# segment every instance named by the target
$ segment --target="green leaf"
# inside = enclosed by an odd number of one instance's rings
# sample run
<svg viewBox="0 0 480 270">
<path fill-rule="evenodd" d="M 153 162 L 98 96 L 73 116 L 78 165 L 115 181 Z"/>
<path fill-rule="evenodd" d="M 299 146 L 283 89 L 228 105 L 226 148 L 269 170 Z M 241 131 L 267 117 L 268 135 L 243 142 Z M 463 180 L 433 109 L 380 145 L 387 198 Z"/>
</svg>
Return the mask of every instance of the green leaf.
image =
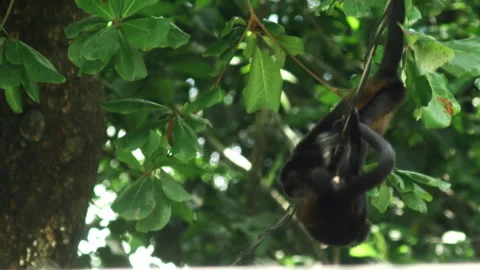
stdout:
<svg viewBox="0 0 480 270">
<path fill-rule="evenodd" d="M 257 43 L 255 35 L 252 34 L 248 32 L 245 38 L 246 47 L 243 52 L 243 53 L 246 58 L 250 58 L 254 55 L 253 54 L 257 48 Z"/>
<path fill-rule="evenodd" d="M 16 87 L 21 85 L 21 70 L 19 66 L 14 65 L 7 61 L 3 61 L 3 62 L 0 66 L 0 89 L 3 89 Z"/>
<path fill-rule="evenodd" d="M 21 78 L 21 82 L 28 96 L 34 101 L 38 103 L 40 102 L 39 89 L 38 84 L 34 82 L 30 76 L 27 72 L 24 67 L 22 67 Z"/>
<path fill-rule="evenodd" d="M 343 9 L 345 15 L 355 17 L 360 17 L 370 12 L 371 8 L 371 5 L 372 1 L 358 0 L 350 0 L 344 2 Z"/>
<path fill-rule="evenodd" d="M 171 149 L 172 154 L 177 158 L 186 161 L 195 158 L 197 153 L 201 150 L 197 140 L 197 136 L 193 129 L 178 115 L 175 118 L 173 130 L 173 145 Z"/>
<path fill-rule="evenodd" d="M 248 82 L 243 92 L 244 99 L 247 113 L 251 113 L 263 109 L 268 109 L 274 112 L 278 111 L 280 103 L 280 95 L 283 81 L 282 80 L 280 72 L 280 67 L 268 54 L 267 50 L 262 51 L 257 47 L 253 55 Z"/>
<path fill-rule="evenodd" d="M 389 188 L 386 184 L 382 184 L 379 191 L 379 196 L 372 198 L 372 203 L 381 213 L 385 213 L 387 209 L 390 202 L 392 196 L 391 192 Z"/>
<path fill-rule="evenodd" d="M 161 136 L 154 130 L 150 130 L 149 133 L 147 141 L 142 147 L 141 150 L 145 157 L 149 157 L 157 150 L 161 143 Z"/>
<path fill-rule="evenodd" d="M 421 69 L 422 74 L 429 72 L 433 72 L 446 63 L 454 58 L 455 54 L 453 50 L 442 44 L 431 37 L 423 35 L 419 35 L 417 41 L 412 45 L 415 54 L 415 58 L 417 63 Z"/>
<path fill-rule="evenodd" d="M 4 89 L 4 93 L 7 103 L 14 113 L 22 113 L 23 111 L 21 92 L 21 91 L 19 87 L 8 87 Z"/>
<path fill-rule="evenodd" d="M 455 40 L 442 43 L 445 45 L 454 50 L 455 56 L 452 61 L 443 66 L 444 69 L 458 77 L 467 75 L 474 76 L 480 76 L 480 65 L 477 64 L 480 63 L 480 37 L 475 37 L 475 38 L 460 40 Z"/>
<path fill-rule="evenodd" d="M 275 37 L 277 37 L 283 35 L 285 32 L 285 28 L 281 25 L 274 22 L 263 19 L 262 22 L 266 29 Z"/>
<path fill-rule="evenodd" d="M 184 202 L 192 199 L 192 196 L 172 177 L 167 173 L 161 169 L 160 173 L 160 177 L 162 188 L 168 198 L 174 201 L 180 202 Z"/>
<path fill-rule="evenodd" d="M 387 178 L 391 185 L 395 187 L 399 192 L 403 192 L 405 189 L 405 184 L 402 178 L 395 173 L 395 170 L 394 172 L 390 174 L 388 178 Z"/>
<path fill-rule="evenodd" d="M 185 113 L 193 113 L 201 110 L 207 108 L 211 107 L 223 101 L 224 98 L 226 94 L 225 93 L 221 88 L 215 88 L 215 89 L 205 92 L 199 95 L 195 101 L 186 105 L 183 111 Z"/>
<path fill-rule="evenodd" d="M 149 6 L 156 4 L 159 0 L 141 0 L 143 1 L 135 0 L 123 0 L 123 7 L 122 18 L 126 18 L 132 15 L 133 15 L 142 9 Z"/>
<path fill-rule="evenodd" d="M 187 43 L 190 36 L 181 30 L 167 19 L 160 17 L 150 17 L 146 18 L 141 18 L 125 22 L 121 26 L 125 33 L 127 40 L 137 48 L 144 50 L 149 50 L 155 48 L 161 48 L 170 47 L 175 49 Z"/>
<path fill-rule="evenodd" d="M 156 192 L 156 203 L 155 207 L 151 213 L 145 218 L 138 221 L 136 225 L 136 230 L 140 232 L 144 232 L 155 231 L 160 230 L 166 226 L 170 220 L 171 216 L 171 204 L 169 200 L 164 195 L 160 195 L 162 192 Z"/>
<path fill-rule="evenodd" d="M 142 166 L 139 161 L 135 158 L 133 154 L 129 151 L 124 150 L 120 148 L 117 148 L 115 152 L 115 156 L 118 160 L 123 162 L 129 165 L 131 168 L 136 169 L 141 171 L 142 170 Z"/>
<path fill-rule="evenodd" d="M 147 72 L 145 64 L 142 56 L 140 52 L 135 48 L 122 36 L 120 36 L 120 42 L 121 46 L 115 60 L 115 69 L 122 78 L 127 81 L 132 81 L 142 79 L 147 76 Z"/>
<path fill-rule="evenodd" d="M 413 191 L 415 194 L 417 196 L 428 202 L 432 201 L 433 198 L 431 194 L 430 194 L 425 190 L 423 188 L 416 184 L 413 184 L 414 188 Z"/>
<path fill-rule="evenodd" d="M 273 41 L 267 36 L 262 36 L 263 40 L 273 49 L 275 58 L 275 62 L 278 63 L 278 64 L 280 68 L 284 66 L 285 61 L 286 57 L 286 53 L 277 43 Z"/>
<path fill-rule="evenodd" d="M 197 116 L 193 114 L 188 114 L 183 116 L 187 124 L 197 133 L 203 131 L 208 126 L 212 127 L 212 126 L 211 122 L 207 119 Z"/>
<path fill-rule="evenodd" d="M 64 32 L 66 37 L 72 39 L 76 37 L 80 34 L 86 32 L 98 31 L 102 28 L 107 26 L 108 22 L 104 19 L 99 17 L 92 16 L 75 22 L 71 24 L 66 28 Z"/>
<path fill-rule="evenodd" d="M 420 108 L 422 121 L 426 127 L 431 129 L 436 128 L 443 128 L 450 125 L 453 115 L 457 114 L 461 109 L 460 105 L 449 89 L 447 80 L 443 74 L 433 73 L 427 73 L 426 77 L 432 90 L 432 96 L 430 101 L 427 106 Z"/>
<path fill-rule="evenodd" d="M 51 62 L 42 55 L 37 51 L 26 44 L 20 41 L 19 40 L 20 49 L 24 67 L 27 74 L 31 81 L 37 82 L 62 83 L 66 81 L 65 77 L 59 73 L 57 71 Z"/>
<path fill-rule="evenodd" d="M 116 16 L 114 11 L 111 6 L 112 2 L 121 2 L 119 1 L 115 1 L 93 0 L 75 0 L 76 4 L 87 13 L 99 16 L 108 20 L 112 20 L 117 17 Z"/>
<path fill-rule="evenodd" d="M 220 40 L 217 40 L 208 46 L 207 50 L 202 54 L 202 56 L 207 57 L 211 56 L 215 57 L 219 57 L 227 50 L 232 46 L 228 43 L 224 41 L 219 39 Z"/>
<path fill-rule="evenodd" d="M 426 213 L 427 211 L 427 206 L 425 202 L 413 192 L 408 192 L 404 193 L 401 193 L 402 200 L 403 200 L 410 209 L 417 211 L 421 213 Z"/>
<path fill-rule="evenodd" d="M 119 50 L 120 45 L 118 41 L 118 34 L 117 30 L 113 27 L 107 27 L 91 35 L 88 35 L 88 38 L 84 42 L 79 52 L 80 56 L 90 61 L 96 60 L 100 60 L 103 62 L 108 62 Z"/>
<path fill-rule="evenodd" d="M 5 56 L 6 60 L 12 64 L 17 65 L 23 64 L 22 63 L 22 54 L 19 41 L 17 40 L 7 40 L 6 45 L 5 52 Z"/>
<path fill-rule="evenodd" d="M 142 99 L 134 98 L 126 98 L 124 99 L 118 99 L 106 102 L 101 106 L 106 110 L 110 112 L 125 114 L 129 114 L 135 112 L 145 109 L 150 109 L 157 110 L 162 113 L 170 112 L 169 108 L 157 103 L 150 101 Z"/>
<path fill-rule="evenodd" d="M 225 23 L 225 26 L 222 32 L 221 37 L 224 37 L 232 31 L 234 25 L 239 24 L 247 26 L 245 25 L 247 25 L 246 21 L 242 18 L 238 17 L 234 17 Z"/>
<path fill-rule="evenodd" d="M 281 36 L 277 38 L 279 39 L 278 40 L 286 50 L 295 56 L 297 55 L 304 54 L 304 45 L 302 39 L 299 38 L 294 36 Z"/>
<path fill-rule="evenodd" d="M 450 188 L 451 184 L 447 182 L 441 180 L 437 178 L 435 178 L 422 174 L 416 172 L 401 170 L 396 170 L 397 173 L 404 178 L 408 178 L 414 181 L 419 183 L 424 184 L 435 187 L 437 187 L 442 190 L 445 190 Z"/>
<path fill-rule="evenodd" d="M 131 132 L 129 132 L 124 136 L 120 138 L 115 141 L 115 145 L 120 148 L 127 151 L 133 151 L 143 146 L 146 142 L 148 138 L 150 129 L 149 127 L 141 127 Z"/>
<path fill-rule="evenodd" d="M 68 57 L 76 66 L 80 68 L 79 73 L 85 73 L 91 75 L 98 74 L 109 62 L 104 62 L 100 60 L 94 60 L 90 61 L 86 59 L 82 56 L 82 50 L 88 40 L 91 36 L 85 35 L 78 38 L 69 46 L 68 51 Z"/>
<path fill-rule="evenodd" d="M 126 188 L 114 202 L 111 207 L 114 212 L 118 213 L 122 217 L 127 220 L 139 220 L 144 218 L 148 216 L 154 209 L 156 205 L 155 194 L 155 184 L 153 179 L 149 176 L 142 176 L 133 183 Z"/>
</svg>

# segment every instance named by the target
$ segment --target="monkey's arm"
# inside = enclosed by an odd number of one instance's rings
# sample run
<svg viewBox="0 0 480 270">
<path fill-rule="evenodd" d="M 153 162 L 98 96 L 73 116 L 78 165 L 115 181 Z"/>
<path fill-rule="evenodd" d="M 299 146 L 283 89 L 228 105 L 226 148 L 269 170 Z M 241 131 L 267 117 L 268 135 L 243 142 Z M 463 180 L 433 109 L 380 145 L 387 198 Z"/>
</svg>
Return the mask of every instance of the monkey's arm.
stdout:
<svg viewBox="0 0 480 270">
<path fill-rule="evenodd" d="M 393 170 L 395 163 L 395 152 L 391 145 L 381 136 L 364 124 L 360 123 L 360 129 L 363 139 L 379 153 L 379 160 L 377 166 L 372 170 L 362 175 L 355 179 L 344 188 L 338 191 L 338 196 L 344 196 L 347 198 L 352 198 L 369 190 L 383 182 Z"/>
</svg>

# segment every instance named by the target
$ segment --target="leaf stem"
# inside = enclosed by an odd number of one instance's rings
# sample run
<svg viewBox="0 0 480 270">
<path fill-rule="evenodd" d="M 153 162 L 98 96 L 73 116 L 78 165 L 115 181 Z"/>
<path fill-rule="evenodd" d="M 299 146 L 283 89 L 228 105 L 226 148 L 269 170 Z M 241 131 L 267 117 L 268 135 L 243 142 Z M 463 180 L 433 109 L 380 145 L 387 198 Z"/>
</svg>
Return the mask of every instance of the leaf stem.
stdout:
<svg viewBox="0 0 480 270">
<path fill-rule="evenodd" d="M 1 24 L 0 25 L 0 30 L 2 30 L 8 37 L 8 34 L 4 28 L 4 26 L 8 18 L 12 8 L 15 1 L 16 0 L 10 0 L 10 2 L 5 15 Z"/>
</svg>

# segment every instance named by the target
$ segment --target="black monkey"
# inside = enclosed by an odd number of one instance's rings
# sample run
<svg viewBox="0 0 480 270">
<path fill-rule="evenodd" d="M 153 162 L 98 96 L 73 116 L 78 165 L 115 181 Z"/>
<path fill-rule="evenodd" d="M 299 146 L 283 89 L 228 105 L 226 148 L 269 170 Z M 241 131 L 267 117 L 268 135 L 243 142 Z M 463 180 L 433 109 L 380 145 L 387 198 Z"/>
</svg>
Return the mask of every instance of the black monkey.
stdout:
<svg viewBox="0 0 480 270">
<path fill-rule="evenodd" d="M 370 228 L 367 220 L 366 197 L 365 192 L 383 182 L 393 169 L 395 162 L 395 154 L 393 148 L 381 135 L 387 127 L 394 111 L 401 103 L 405 95 L 405 88 L 398 75 L 397 71 L 403 52 L 403 33 L 398 23 L 402 24 L 405 17 L 404 0 L 391 0 L 388 11 L 388 35 L 382 62 L 377 73 L 367 81 L 359 99 L 353 94 L 346 97 L 321 121 L 309 132 L 295 148 L 291 157 L 280 172 L 280 180 L 287 195 L 301 198 L 297 211 L 297 216 L 316 239 L 324 244 L 341 246 L 361 243 L 367 238 Z M 379 153 L 379 161 L 377 167 L 366 173 L 361 172 L 368 144 Z M 354 105 L 355 109 L 348 111 L 350 104 Z"/>
</svg>

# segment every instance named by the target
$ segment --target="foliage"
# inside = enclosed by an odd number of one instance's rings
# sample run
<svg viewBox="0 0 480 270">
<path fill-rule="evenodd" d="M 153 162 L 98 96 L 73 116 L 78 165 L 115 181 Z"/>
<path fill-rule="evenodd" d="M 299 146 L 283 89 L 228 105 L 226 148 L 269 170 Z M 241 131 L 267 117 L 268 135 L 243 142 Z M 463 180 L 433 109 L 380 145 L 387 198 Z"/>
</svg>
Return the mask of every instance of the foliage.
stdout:
<svg viewBox="0 0 480 270">
<path fill-rule="evenodd" d="M 332 91 L 356 86 L 371 32 L 383 12 L 386 0 L 267 1 L 261 5 L 253 1 L 256 13 L 242 0 L 225 3 L 230 1 L 76 0 L 77 5 L 85 11 L 87 17 L 66 27 L 65 35 L 72 40 L 67 54 L 78 69 L 78 76 L 99 75 L 108 90 L 107 99 L 103 106 L 108 116 L 108 140 L 99 168 L 98 183 L 93 196 L 94 205 L 119 215 L 112 217 L 91 207 L 87 225 L 90 231 L 108 230 L 107 247 L 110 252 L 99 253 L 80 249 L 79 267 L 115 266 L 115 258 L 131 256 L 144 247 L 154 246 L 153 255 L 167 262 L 195 265 L 230 264 L 243 249 L 256 242 L 257 235 L 281 218 L 284 212 L 279 206 L 275 179 L 292 145 L 310 125 L 323 117 L 340 99 Z M 397 168 L 384 184 L 370 191 L 372 234 L 366 243 L 342 251 L 342 262 L 349 263 L 374 259 L 398 263 L 429 261 L 473 260 L 480 252 L 471 240 L 480 230 L 477 226 L 480 185 L 475 179 L 480 172 L 479 116 L 478 84 L 480 48 L 478 15 L 480 1 L 423 1 L 407 0 L 408 19 L 403 28 L 408 44 L 402 64 L 402 74 L 409 96 L 398 112 L 386 137 L 397 150 Z M 0 85 L 12 110 L 22 112 L 21 86 L 32 101 L 39 102 L 37 82 L 61 83 L 65 80 L 41 54 L 19 40 L 0 38 Z M 256 257 L 286 265 L 305 264 L 330 257 L 334 251 L 325 249 L 319 254 L 303 232 L 294 226 L 290 226 L 264 242 L 256 251 Z M 380 47 L 374 59 L 379 60 L 383 51 Z M 253 191 L 245 186 L 252 185 L 251 178 L 255 181 Z"/>
</svg>

